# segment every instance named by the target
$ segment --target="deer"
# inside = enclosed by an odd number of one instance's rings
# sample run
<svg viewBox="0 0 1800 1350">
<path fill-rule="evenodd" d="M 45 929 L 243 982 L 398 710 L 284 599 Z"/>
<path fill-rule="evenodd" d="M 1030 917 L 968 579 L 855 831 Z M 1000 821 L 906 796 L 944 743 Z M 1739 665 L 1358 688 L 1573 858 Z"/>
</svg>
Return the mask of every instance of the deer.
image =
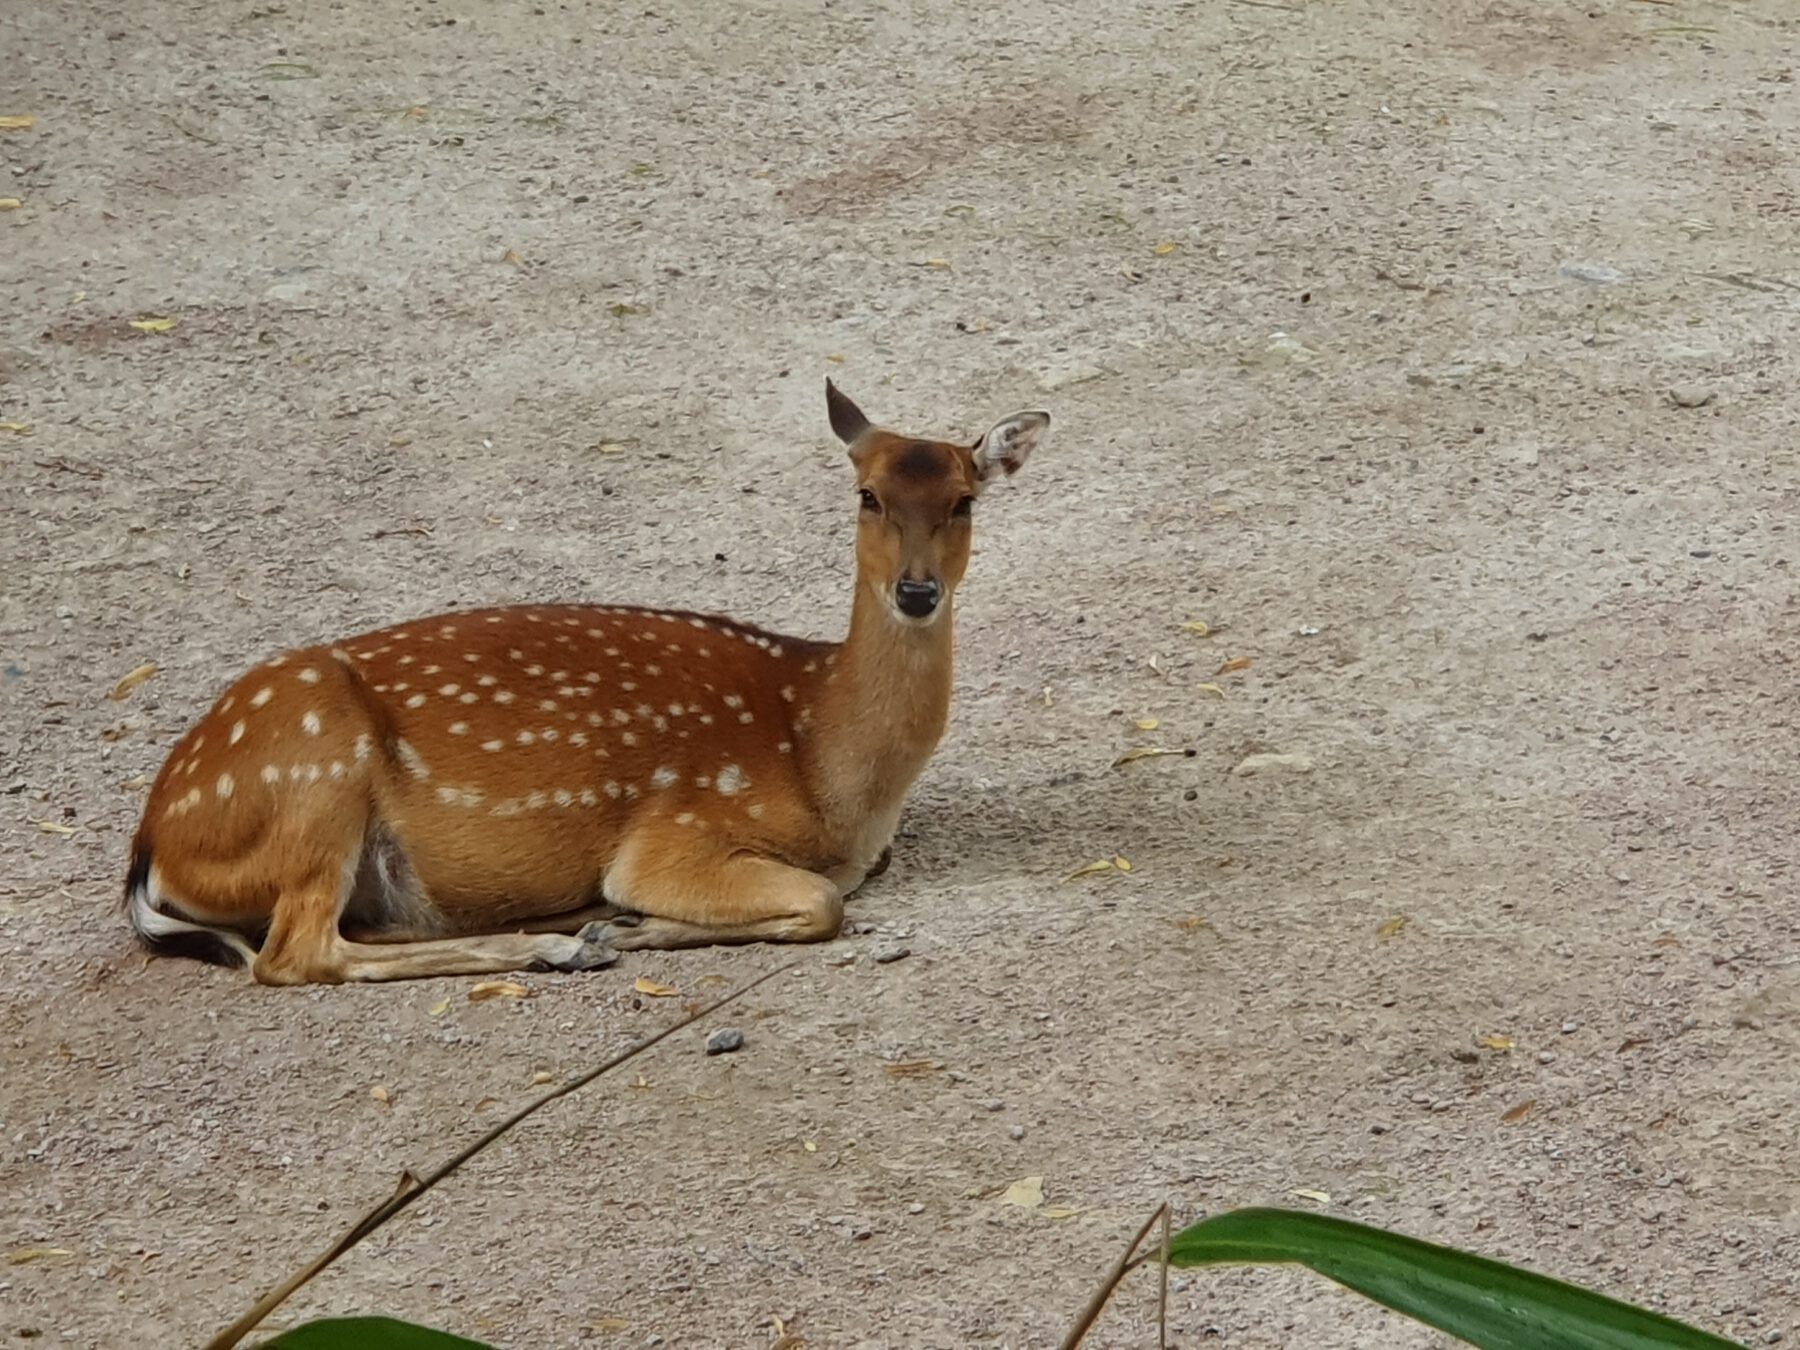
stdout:
<svg viewBox="0 0 1800 1350">
<path fill-rule="evenodd" d="M 150 951 L 245 967 L 259 984 L 280 986 L 609 967 L 623 952 L 728 944 L 827 941 L 841 932 L 845 898 L 887 867 L 905 799 L 947 730 L 953 683 L 953 603 L 970 561 L 973 506 L 989 482 L 1015 474 L 1048 434 L 1046 412 L 1014 412 L 970 443 L 914 437 L 876 425 L 828 378 L 827 416 L 855 471 L 855 588 L 846 638 L 836 643 L 783 635 L 717 615 L 623 605 L 533 604 L 455 611 L 273 656 L 236 681 L 174 745 L 151 787 L 131 849 L 123 901 L 131 928 Z"/>
</svg>

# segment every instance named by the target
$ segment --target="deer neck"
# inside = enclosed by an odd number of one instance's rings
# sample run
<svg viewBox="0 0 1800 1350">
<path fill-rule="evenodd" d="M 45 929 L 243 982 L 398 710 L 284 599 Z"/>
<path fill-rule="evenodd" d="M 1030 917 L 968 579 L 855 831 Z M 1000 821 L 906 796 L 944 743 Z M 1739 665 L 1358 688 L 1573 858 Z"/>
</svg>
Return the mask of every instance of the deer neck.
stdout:
<svg viewBox="0 0 1800 1350">
<path fill-rule="evenodd" d="M 948 608 L 929 626 L 901 623 L 867 585 L 858 586 L 847 639 L 834 650 L 817 691 L 810 761 L 814 790 L 828 824 L 854 851 L 879 850 L 889 842 L 906 794 L 936 747 L 947 725 L 953 677 L 953 615 Z"/>
</svg>

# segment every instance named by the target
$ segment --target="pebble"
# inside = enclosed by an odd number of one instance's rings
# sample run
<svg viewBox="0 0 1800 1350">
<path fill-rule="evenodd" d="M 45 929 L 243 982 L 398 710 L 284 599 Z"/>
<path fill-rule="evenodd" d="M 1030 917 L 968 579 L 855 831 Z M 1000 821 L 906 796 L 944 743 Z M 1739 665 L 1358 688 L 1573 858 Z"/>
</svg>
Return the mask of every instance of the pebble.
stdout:
<svg viewBox="0 0 1800 1350">
<path fill-rule="evenodd" d="M 1015 1124 L 1010 1128 L 1009 1133 L 1010 1137 L 1016 1141 L 1022 1140 L 1025 1136 L 1026 1132 L 1024 1126 Z"/>
<path fill-rule="evenodd" d="M 923 1203 L 916 1202 L 909 1204 L 907 1212 L 912 1215 L 917 1215 L 922 1214 L 925 1210 L 925 1206 Z"/>
<path fill-rule="evenodd" d="M 1546 1051 L 1538 1052 L 1537 1058 L 1537 1062 L 1547 1065 L 1555 1062 L 1556 1056 L 1554 1052 Z"/>
<path fill-rule="evenodd" d="M 983 1101 L 982 1106 L 985 1111 L 991 1112 L 997 1112 L 1003 1109 L 1004 1103 L 1001 1099 L 995 1098 L 991 1098 Z"/>
<path fill-rule="evenodd" d="M 872 955 L 872 960 L 878 964 L 889 964 L 905 958 L 911 955 L 910 947 L 898 944 L 891 944 L 876 948 Z"/>
<path fill-rule="evenodd" d="M 740 1030 L 733 1028 L 720 1028 L 709 1035 L 705 1044 L 706 1055 L 717 1055 L 735 1052 L 743 1047 L 745 1038 Z"/>
<path fill-rule="evenodd" d="M 1683 408 L 1697 408 L 1705 406 L 1713 401 L 1717 395 L 1715 390 L 1703 384 L 1690 382 L 1673 385 L 1667 392 L 1669 399 L 1675 406 Z"/>
<path fill-rule="evenodd" d="M 1559 273 L 1566 278 L 1591 284 L 1616 284 L 1624 279 L 1624 273 L 1618 269 L 1606 264 L 1586 261 L 1571 261 L 1560 265 Z"/>
<path fill-rule="evenodd" d="M 1575 1020 L 1563 1022 L 1560 1028 L 1561 1033 L 1565 1035 L 1574 1033 L 1580 1029 L 1581 1023 Z"/>
</svg>

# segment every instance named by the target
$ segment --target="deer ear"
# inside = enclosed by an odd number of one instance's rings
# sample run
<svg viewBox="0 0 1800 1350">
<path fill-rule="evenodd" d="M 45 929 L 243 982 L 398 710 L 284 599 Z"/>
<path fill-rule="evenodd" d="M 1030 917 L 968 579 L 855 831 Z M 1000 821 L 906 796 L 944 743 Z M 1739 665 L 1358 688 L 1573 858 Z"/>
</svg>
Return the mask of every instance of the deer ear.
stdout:
<svg viewBox="0 0 1800 1350">
<path fill-rule="evenodd" d="M 975 444 L 973 457 L 978 477 L 984 482 L 991 479 L 997 470 L 1009 476 L 1016 472 L 1045 439 L 1050 423 L 1049 414 L 1039 411 L 1026 411 L 1013 414 L 997 423 Z"/>
<path fill-rule="evenodd" d="M 855 403 L 838 389 L 828 377 L 826 383 L 826 395 L 830 424 L 835 434 L 847 445 L 859 438 L 870 426 L 869 420 Z"/>
</svg>

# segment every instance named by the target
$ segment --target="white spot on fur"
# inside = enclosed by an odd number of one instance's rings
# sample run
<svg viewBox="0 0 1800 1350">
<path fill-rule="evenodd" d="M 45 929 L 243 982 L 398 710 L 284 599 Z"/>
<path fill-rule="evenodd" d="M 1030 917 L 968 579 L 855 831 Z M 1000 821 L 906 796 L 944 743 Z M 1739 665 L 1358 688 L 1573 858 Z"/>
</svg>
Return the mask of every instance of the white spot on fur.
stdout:
<svg viewBox="0 0 1800 1350">
<path fill-rule="evenodd" d="M 422 781 L 430 780 L 431 774 L 428 766 L 415 748 L 405 738 L 396 742 L 396 751 L 398 757 L 411 776 Z"/>
<path fill-rule="evenodd" d="M 309 684 L 317 684 L 321 678 L 318 670 L 309 667 L 297 671 L 297 677 L 301 682 Z"/>
<path fill-rule="evenodd" d="M 480 654 L 475 652 L 469 652 L 462 655 L 465 662 L 473 664 L 478 663 L 481 659 Z"/>
<path fill-rule="evenodd" d="M 549 727 L 544 729 L 539 733 L 541 739 L 546 742 L 554 742 L 558 740 L 560 735 L 559 731 L 553 727 Z"/>
<path fill-rule="evenodd" d="M 468 730 L 468 723 L 459 721 L 450 724 L 447 729 L 449 734 L 455 736 L 465 735 Z"/>
<path fill-rule="evenodd" d="M 335 760 L 330 762 L 328 769 L 329 776 L 334 779 L 339 779 L 343 778 L 346 772 L 346 765 L 341 761 Z"/>
<path fill-rule="evenodd" d="M 281 772 L 278 767 L 271 765 L 265 765 L 260 772 L 261 780 L 266 784 L 275 784 L 279 782 L 281 777 Z"/>
<path fill-rule="evenodd" d="M 557 806 L 566 808 L 572 805 L 574 800 L 573 795 L 567 790 L 558 789 L 553 794 L 553 800 Z"/>
<path fill-rule="evenodd" d="M 535 810 L 540 809 L 546 804 L 547 798 L 545 793 L 541 791 L 532 791 L 525 800 L 525 805 L 528 809 Z"/>
<path fill-rule="evenodd" d="M 679 778 L 678 774 L 671 768 L 667 766 L 659 766 L 654 772 L 651 779 L 652 785 L 660 789 L 666 789 L 675 785 Z"/>
<path fill-rule="evenodd" d="M 414 693 L 405 700 L 405 706 L 412 709 L 417 709 L 423 707 L 427 701 L 427 696 L 423 693 Z"/>
<path fill-rule="evenodd" d="M 621 796 L 621 789 L 618 783 L 614 781 L 607 781 L 603 786 L 603 790 L 607 796 L 616 800 Z"/>
<path fill-rule="evenodd" d="M 518 815 L 523 808 L 519 799 L 509 798 L 497 802 L 490 810 L 490 814 L 499 817 Z"/>
<path fill-rule="evenodd" d="M 249 701 L 251 706 L 259 709 L 267 705 L 273 697 L 273 688 L 265 686 L 256 693 Z"/>
<path fill-rule="evenodd" d="M 522 746 L 534 744 L 536 738 L 536 734 L 527 728 L 518 732 L 515 738 L 517 743 Z"/>
<path fill-rule="evenodd" d="M 557 709 L 558 705 L 555 700 L 546 698 L 541 700 L 539 704 L 540 710 L 549 712 Z"/>
<path fill-rule="evenodd" d="M 732 796 L 748 786 L 748 781 L 740 767 L 735 764 L 728 764 L 719 772 L 716 782 L 716 789 L 722 796 Z"/>
<path fill-rule="evenodd" d="M 497 677 L 490 674 L 484 674 L 478 678 L 477 683 L 483 687 L 491 687 L 497 684 Z"/>
<path fill-rule="evenodd" d="M 481 748 L 485 751 L 492 752 L 496 752 L 502 749 L 504 745 L 503 741 L 496 739 L 483 742 Z"/>
<path fill-rule="evenodd" d="M 525 667 L 525 673 L 529 676 L 536 677 L 544 674 L 545 669 L 542 665 L 536 664 L 532 664 Z"/>
<path fill-rule="evenodd" d="M 675 822 L 679 825 L 687 826 L 692 824 L 695 818 L 693 813 L 689 812 L 681 812 L 675 818 Z"/>
<path fill-rule="evenodd" d="M 764 814 L 764 806 L 760 803 L 752 803 L 746 807 L 746 814 L 753 819 L 761 819 Z"/>
<path fill-rule="evenodd" d="M 232 727 L 228 737 L 228 745 L 235 745 L 243 738 L 246 727 L 244 721 L 238 720 Z"/>
<path fill-rule="evenodd" d="M 584 748 L 588 745 L 589 741 L 586 733 L 578 731 L 570 734 L 569 741 L 571 745 L 580 748 Z"/>
<path fill-rule="evenodd" d="M 460 691 L 460 685 L 453 683 L 446 683 L 439 688 L 439 695 L 446 697 L 451 697 L 457 695 Z"/>
<path fill-rule="evenodd" d="M 321 733 L 322 727 L 321 719 L 316 711 L 308 711 L 303 715 L 301 722 L 302 728 L 307 735 L 317 736 Z"/>
<path fill-rule="evenodd" d="M 727 708 L 736 709 L 743 706 L 744 701 L 741 696 L 734 694 L 724 696 L 723 702 Z"/>
<path fill-rule="evenodd" d="M 780 691 L 780 697 L 787 703 L 793 703 L 795 698 L 795 691 L 792 685 L 782 687 Z"/>
<path fill-rule="evenodd" d="M 415 661 L 415 657 L 409 654 L 397 658 L 397 664 L 402 665 L 412 665 Z"/>
<path fill-rule="evenodd" d="M 221 798 L 230 798 L 235 790 L 235 781 L 230 773 L 221 773 L 215 784 L 215 792 Z"/>
<path fill-rule="evenodd" d="M 359 762 L 367 759 L 372 749 L 372 739 L 367 733 L 358 735 L 354 743 L 353 751 L 354 757 Z"/>
<path fill-rule="evenodd" d="M 785 740 L 778 743 L 777 748 L 780 753 L 785 754 L 791 753 L 792 749 L 792 744 Z"/>
<path fill-rule="evenodd" d="M 621 743 L 627 746 L 636 746 L 638 743 L 638 739 L 634 732 L 625 731 L 620 733 L 620 737 Z"/>
<path fill-rule="evenodd" d="M 803 673 L 814 673 L 817 669 L 817 661 L 808 661 L 802 667 Z"/>
<path fill-rule="evenodd" d="M 579 800 L 583 806 L 592 807 L 597 805 L 598 797 L 592 788 L 585 788 L 580 791 Z"/>
<path fill-rule="evenodd" d="M 745 711 L 738 714 L 738 721 L 742 724 L 751 724 L 754 720 L 753 712 Z"/>
<path fill-rule="evenodd" d="M 783 656 L 783 648 L 777 643 L 769 643 L 766 649 L 773 658 L 779 658 Z"/>
<path fill-rule="evenodd" d="M 699 719 L 701 724 L 709 726 L 713 724 L 714 718 L 709 714 L 702 714 Z"/>
</svg>

